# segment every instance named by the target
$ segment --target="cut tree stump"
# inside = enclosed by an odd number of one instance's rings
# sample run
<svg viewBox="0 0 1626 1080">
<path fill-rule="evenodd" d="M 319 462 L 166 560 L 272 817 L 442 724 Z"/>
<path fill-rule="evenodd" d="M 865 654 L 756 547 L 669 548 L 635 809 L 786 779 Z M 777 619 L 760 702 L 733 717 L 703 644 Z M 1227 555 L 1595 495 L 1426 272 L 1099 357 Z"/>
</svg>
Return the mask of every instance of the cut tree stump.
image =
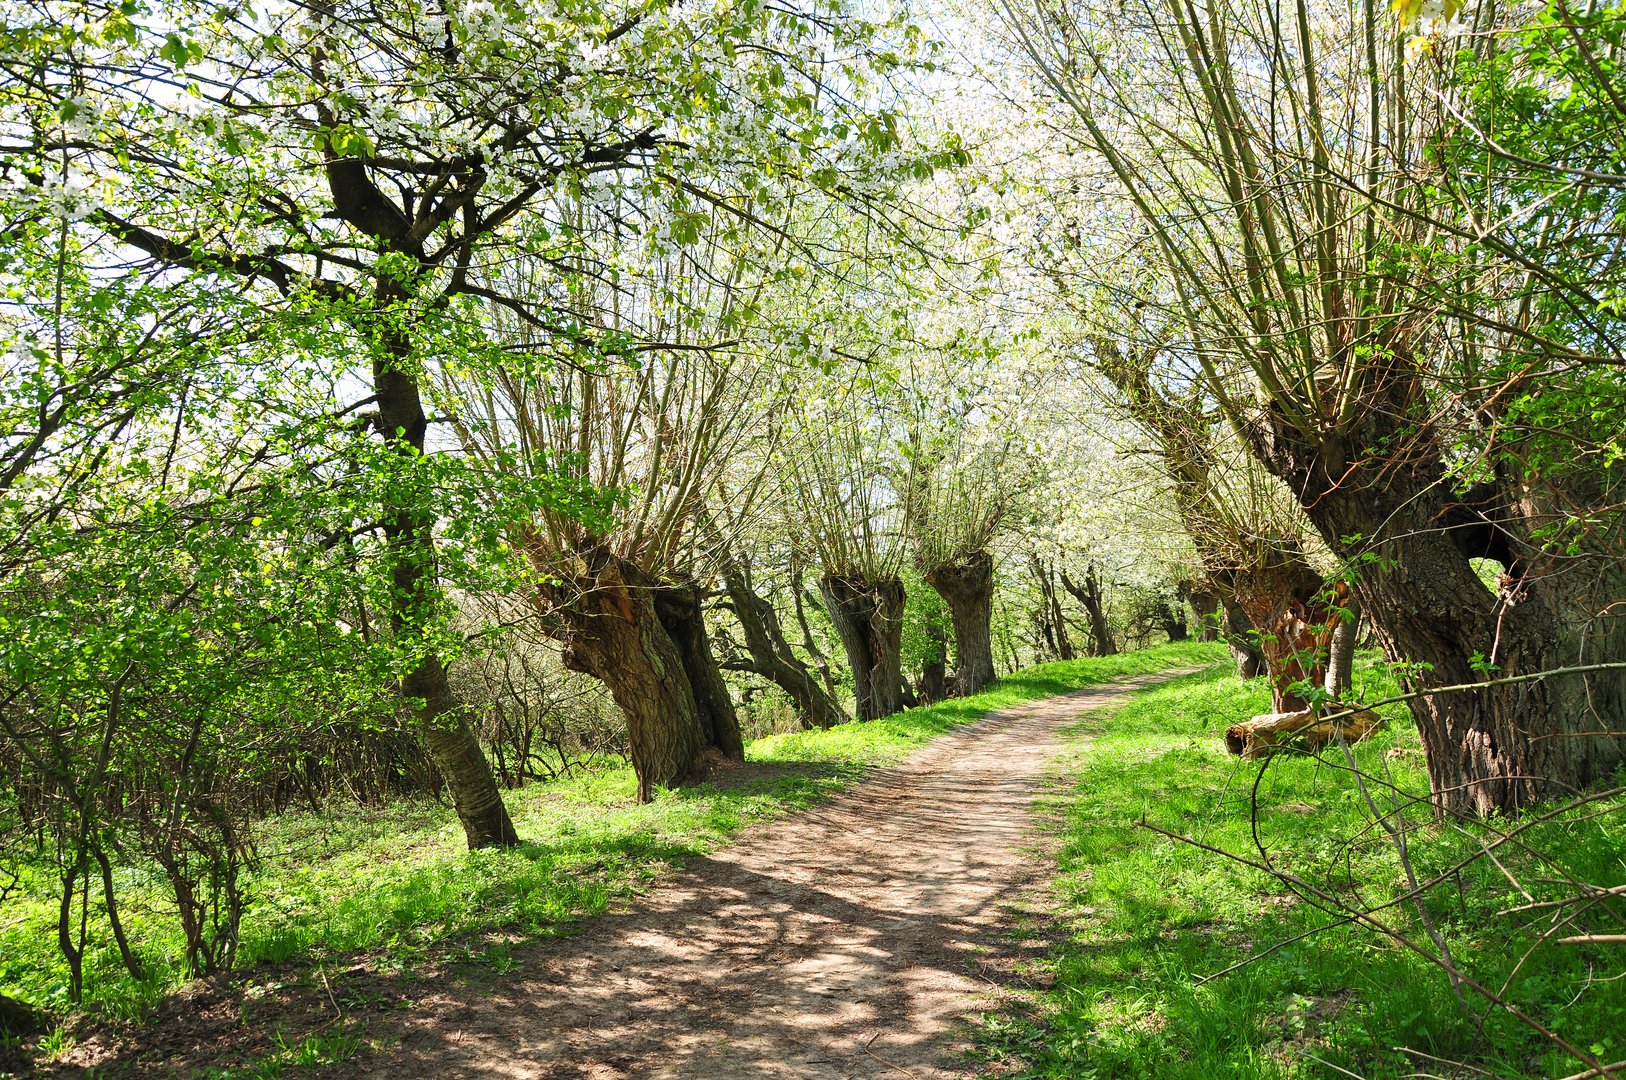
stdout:
<svg viewBox="0 0 1626 1080">
<path fill-rule="evenodd" d="M 1290 712 L 1261 714 L 1246 722 L 1233 725 L 1226 730 L 1224 736 L 1227 748 L 1231 753 L 1247 759 L 1260 757 L 1281 748 L 1317 751 L 1340 736 L 1350 743 L 1356 743 L 1384 725 L 1384 719 L 1373 711 L 1364 710 L 1333 720 L 1320 720 L 1312 709 Z M 1322 711 L 1330 713 L 1346 712 L 1347 707 L 1328 704 Z"/>
</svg>

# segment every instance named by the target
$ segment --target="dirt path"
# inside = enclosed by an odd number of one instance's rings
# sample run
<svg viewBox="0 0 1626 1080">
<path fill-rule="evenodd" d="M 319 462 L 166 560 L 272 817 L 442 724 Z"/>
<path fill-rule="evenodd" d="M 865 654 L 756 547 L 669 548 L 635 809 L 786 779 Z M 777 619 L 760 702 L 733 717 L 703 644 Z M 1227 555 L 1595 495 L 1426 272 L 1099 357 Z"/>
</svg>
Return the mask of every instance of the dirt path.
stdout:
<svg viewBox="0 0 1626 1080">
<path fill-rule="evenodd" d="M 383 1077 L 667 1078 L 938 1078 L 968 1075 L 961 1059 L 965 1038 L 956 1021 L 985 1005 L 1020 951 L 1009 936 L 1010 904 L 1040 870 L 1022 851 L 1031 840 L 1029 810 L 1063 725 L 1148 680 L 1133 680 L 1013 708 L 934 742 L 897 767 L 882 770 L 819 808 L 749 830 L 730 846 L 673 874 L 631 912 L 593 918 L 580 935 L 519 950 L 518 965 L 475 1001 L 449 987 L 423 995 L 393 1033 L 371 1029 L 399 1048 L 350 1063 L 365 1075 Z"/>
</svg>

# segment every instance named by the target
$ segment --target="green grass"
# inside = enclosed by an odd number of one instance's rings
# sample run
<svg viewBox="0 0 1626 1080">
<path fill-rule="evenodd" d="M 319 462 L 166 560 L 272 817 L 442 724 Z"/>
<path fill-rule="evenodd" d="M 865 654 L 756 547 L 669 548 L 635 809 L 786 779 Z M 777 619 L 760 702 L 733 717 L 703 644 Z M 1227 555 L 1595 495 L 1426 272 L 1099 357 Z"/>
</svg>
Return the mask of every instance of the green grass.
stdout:
<svg viewBox="0 0 1626 1080">
<path fill-rule="evenodd" d="M 1269 708 L 1264 682 L 1242 683 L 1224 665 L 1137 693 L 1119 712 L 1094 715 L 1076 729 L 1064 779 L 1047 808 L 1057 834 L 1061 940 L 1048 966 L 1051 989 L 983 1022 L 983 1052 L 997 1075 L 1083 1079 L 1102 1077 L 1216 1078 L 1453 1075 L 1453 1068 L 1398 1048 L 1473 1065 L 1455 1076 L 1561 1076 L 1580 1071 L 1581 1065 L 1471 994 L 1464 1010 L 1437 968 L 1379 934 L 1350 928 L 1329 929 L 1209 982 L 1197 981 L 1255 952 L 1333 920 L 1265 874 L 1139 827 L 1140 820 L 1255 859 L 1250 795 L 1262 766 L 1228 757 L 1220 737 L 1225 726 Z M 1626 1058 L 1626 947 L 1543 947 L 1519 968 L 1517 961 L 1548 922 L 1498 911 L 1526 902 L 1497 867 L 1482 859 L 1429 894 L 1427 911 L 1462 967 L 1542 1022 L 1605 1062 Z M 1322 761 L 1301 755 L 1273 758 L 1258 787 L 1258 835 L 1275 863 L 1349 901 L 1383 902 L 1404 889 L 1403 868 L 1335 748 Z M 1618 800 L 1527 832 L 1528 850 L 1501 848 L 1500 861 L 1542 900 L 1565 895 L 1564 888 L 1539 881 L 1567 876 L 1605 886 L 1626 882 L 1626 803 Z M 1428 790 L 1416 734 L 1402 707 L 1392 707 L 1390 728 L 1356 748 L 1360 766 L 1413 792 Z M 1423 808 L 1411 817 L 1410 858 L 1423 877 L 1478 849 L 1475 835 L 1435 823 Z M 1370 701 L 1395 691 L 1387 670 L 1368 655 L 1357 673 Z M 1383 915 L 1404 933 L 1427 941 L 1415 913 L 1398 908 Z M 1594 928 L 1620 932 L 1620 922 L 1598 917 Z"/>
<path fill-rule="evenodd" d="M 633 805 L 635 782 L 630 768 L 610 768 L 509 793 L 509 805 L 524 844 L 512 850 L 465 851 L 454 815 L 432 801 L 398 801 L 378 811 L 337 804 L 322 814 L 291 814 L 263 822 L 256 832 L 261 859 L 253 874 L 238 964 L 315 964 L 366 953 L 379 964 L 408 971 L 433 951 L 502 971 L 515 939 L 566 933 L 576 921 L 640 892 L 665 866 L 719 846 L 750 823 L 804 808 L 859 777 L 867 767 L 892 763 L 934 737 L 996 709 L 1124 676 L 1213 661 L 1222 651 L 1214 645 L 1183 644 L 1120 656 L 1048 665 L 1010 676 L 985 693 L 869 723 L 763 738 L 747 747 L 750 761 L 786 766 L 747 778 L 662 793 L 650 806 Z M 124 918 L 150 976 L 138 984 L 125 974 L 109 944 L 87 956 L 85 1008 L 132 1020 L 181 980 L 182 942 L 159 875 L 148 866 L 118 868 Z M 40 877 L 0 912 L 0 992 L 67 1014 L 66 969 L 55 949 L 55 914 L 47 881 Z"/>
</svg>

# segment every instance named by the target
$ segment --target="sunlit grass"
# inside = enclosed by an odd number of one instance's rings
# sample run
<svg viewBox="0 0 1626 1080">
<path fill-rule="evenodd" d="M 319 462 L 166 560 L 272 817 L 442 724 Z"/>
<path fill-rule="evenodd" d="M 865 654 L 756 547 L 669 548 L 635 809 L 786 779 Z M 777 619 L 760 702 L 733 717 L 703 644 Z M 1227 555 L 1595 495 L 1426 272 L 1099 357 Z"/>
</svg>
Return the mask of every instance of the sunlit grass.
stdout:
<svg viewBox="0 0 1626 1080">
<path fill-rule="evenodd" d="M 435 950 L 457 949 L 460 958 L 501 966 L 510 936 L 533 937 L 567 932 L 575 922 L 639 893 L 667 866 L 717 847 L 751 823 L 805 808 L 879 765 L 894 763 L 931 739 L 997 709 L 1124 676 L 1213 661 L 1223 650 L 1215 645 L 1183 644 L 1119 656 L 1046 665 L 1011 676 L 984 693 L 872 722 L 763 738 L 747 747 L 750 763 L 784 768 L 740 771 L 711 784 L 662 793 L 650 806 L 634 805 L 635 780 L 629 767 L 609 767 L 508 793 L 509 806 L 524 844 L 512 850 L 466 851 L 456 818 L 448 808 L 429 800 L 399 800 L 377 810 L 336 803 L 320 813 L 292 813 L 266 821 L 256 830 L 260 860 L 249 883 L 251 905 L 245 920 L 238 965 L 320 963 L 365 953 L 381 966 L 409 968 Z M 131 1019 L 182 980 L 182 941 L 158 874 L 151 867 L 128 866 L 118 869 L 127 926 L 150 975 L 139 984 L 128 977 L 109 946 L 86 957 L 86 1006 Z M 66 1012 L 66 969 L 55 949 L 55 912 L 46 878 L 37 874 L 26 894 L 10 899 L 0 917 L 0 992 Z"/>
<path fill-rule="evenodd" d="M 1475 1001 L 1462 1010 L 1438 968 L 1381 936 L 1344 926 L 1289 945 L 1231 974 L 1204 983 L 1201 978 L 1334 918 L 1267 875 L 1139 827 L 1140 821 L 1259 859 L 1252 825 L 1256 779 L 1258 836 L 1272 862 L 1349 899 L 1381 904 L 1405 889 L 1395 848 L 1377 831 L 1338 750 L 1318 758 L 1278 756 L 1266 771 L 1227 755 L 1220 735 L 1227 725 L 1269 708 L 1264 681 L 1243 684 L 1224 665 L 1143 691 L 1116 713 L 1095 715 L 1076 728 L 1065 778 L 1048 806 L 1059 841 L 1059 891 L 1064 941 L 1051 962 L 1054 988 L 1037 1001 L 1038 1015 L 1016 1010 L 988 1019 L 983 1050 L 1013 1076 L 1062 1078 L 1123 1077 L 1215 1078 L 1452 1075 L 1452 1068 L 1397 1048 L 1405 1047 L 1500 1077 L 1562 1076 L 1580 1070 L 1579 1062 L 1552 1053 L 1523 1026 Z M 1611 1062 L 1626 1055 L 1626 953 L 1548 946 L 1514 972 L 1515 963 L 1538 931 L 1496 912 L 1521 900 L 1496 867 L 1483 860 L 1430 895 L 1428 911 L 1460 962 L 1493 988 L 1509 980 L 1509 997 L 1536 1018 Z M 1604 885 L 1626 881 L 1626 813 L 1542 826 L 1527 837 L 1550 863 L 1508 849 L 1502 861 L 1527 879 L 1567 874 Z M 1355 749 L 1360 767 L 1414 792 L 1428 790 L 1418 739 L 1402 707 L 1390 707 L 1390 728 Z M 1410 837 L 1412 862 L 1424 877 L 1477 849 L 1475 839 L 1420 815 Z M 1394 692 L 1393 681 L 1375 657 L 1365 656 L 1358 675 L 1369 701 Z M 1398 908 L 1384 914 L 1405 932 L 1424 937 L 1415 915 Z"/>
</svg>

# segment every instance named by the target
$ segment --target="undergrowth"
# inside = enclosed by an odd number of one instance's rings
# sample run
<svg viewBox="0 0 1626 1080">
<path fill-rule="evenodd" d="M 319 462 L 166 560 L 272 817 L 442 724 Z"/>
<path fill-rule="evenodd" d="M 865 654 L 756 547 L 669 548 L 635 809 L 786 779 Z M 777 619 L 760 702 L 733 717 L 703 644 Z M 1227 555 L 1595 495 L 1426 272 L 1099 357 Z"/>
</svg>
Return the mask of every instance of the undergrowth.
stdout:
<svg viewBox="0 0 1626 1080">
<path fill-rule="evenodd" d="M 1273 863 L 1345 902 L 1378 906 L 1404 893 L 1407 881 L 1395 847 L 1378 827 L 1339 749 L 1240 764 L 1222 745 L 1224 727 L 1270 707 L 1264 680 L 1242 683 L 1221 666 L 1138 692 L 1120 709 L 1095 713 L 1074 730 L 1064 778 L 1045 808 L 1058 837 L 1059 944 L 1049 964 L 1050 990 L 984 1020 L 981 1042 L 987 1065 L 995 1075 L 1085 1080 L 1110 1077 L 1215 1078 L 1456 1076 L 1559 1077 L 1581 1072 L 1582 1065 L 1498 1007 L 1467 991 L 1461 1005 L 1440 969 L 1388 936 L 1344 924 L 1295 942 L 1289 939 L 1337 920 L 1273 876 L 1139 826 L 1146 823 L 1258 861 L 1253 828 L 1256 781 L 1258 837 Z M 1535 827 L 1497 853 L 1501 866 L 1481 857 L 1428 893 L 1427 912 L 1460 967 L 1536 1020 L 1607 1063 L 1626 1058 L 1626 950 L 1621 945 L 1543 946 L 1520 960 L 1550 922 L 1552 910 L 1502 914 L 1528 901 L 1510 875 L 1543 900 L 1566 878 L 1608 887 L 1626 882 L 1626 801 L 1615 798 Z M 1420 744 L 1403 706 L 1392 706 L 1389 727 L 1354 750 L 1382 810 L 1384 781 L 1418 794 L 1428 791 Z M 1417 807 L 1410 817 L 1409 856 L 1420 879 L 1445 870 L 1512 825 L 1453 827 Z M 1363 655 L 1357 681 L 1371 701 L 1397 692 L 1380 660 Z M 1403 905 L 1382 911 L 1383 920 L 1430 947 L 1417 913 Z M 1271 948 L 1275 950 L 1227 974 L 1207 977 Z"/>
<path fill-rule="evenodd" d="M 408 969 L 433 951 L 492 930 L 533 937 L 567 932 L 574 923 L 640 891 L 667 866 L 720 845 L 750 823 L 802 809 L 853 781 L 868 767 L 896 762 L 930 739 L 997 709 L 1125 676 L 1215 660 L 1218 646 L 1188 643 L 1117 656 L 1044 665 L 1003 679 L 987 692 L 872 722 L 759 739 L 746 749 L 751 768 L 725 771 L 714 783 L 664 792 L 651 805 L 634 805 L 635 780 L 629 767 L 606 767 L 506 794 L 523 845 L 509 850 L 464 851 L 461 830 L 450 809 L 430 800 L 399 800 L 379 809 L 334 804 L 320 813 L 288 814 L 260 823 L 238 965 L 313 964 L 368 953 L 378 966 Z M 103 948 L 87 956 L 84 1009 L 131 1021 L 183 980 L 182 941 L 157 868 L 125 864 L 116 869 L 123 917 L 149 976 L 139 983 L 128 977 L 103 931 Z M 0 910 L 0 992 L 62 1014 L 68 1013 L 66 968 L 55 948 L 55 907 L 44 873 L 24 867 L 24 890 Z M 484 958 L 500 967 L 502 955 Z"/>
</svg>

